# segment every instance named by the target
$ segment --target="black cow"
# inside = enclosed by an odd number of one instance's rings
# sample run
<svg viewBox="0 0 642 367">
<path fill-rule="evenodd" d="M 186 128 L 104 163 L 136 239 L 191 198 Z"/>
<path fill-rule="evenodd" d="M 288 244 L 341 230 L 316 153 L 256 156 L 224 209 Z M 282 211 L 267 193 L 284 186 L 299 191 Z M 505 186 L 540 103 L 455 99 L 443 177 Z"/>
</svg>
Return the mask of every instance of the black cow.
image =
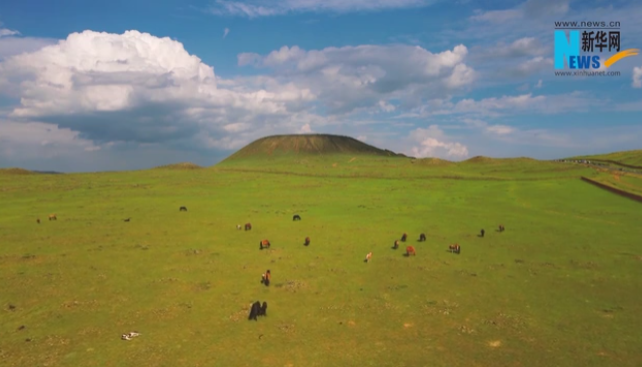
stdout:
<svg viewBox="0 0 642 367">
<path fill-rule="evenodd" d="M 252 304 L 248 320 L 253 320 L 258 321 L 257 318 L 261 310 L 261 305 L 259 301 L 257 301 Z"/>
<path fill-rule="evenodd" d="M 485 234 L 485 230 L 483 229 L 481 229 L 480 233 L 480 237 L 481 237 L 483 238 Z"/>
<path fill-rule="evenodd" d="M 267 306 L 268 308 L 267 302 L 264 301 L 259 311 L 259 316 L 267 316 Z"/>
<path fill-rule="evenodd" d="M 127 218 L 127 219 L 122 220 L 125 222 L 130 222 L 131 218 Z"/>
<path fill-rule="evenodd" d="M 405 233 L 404 232 L 401 238 L 401 241 L 404 242 L 405 242 L 407 238 L 407 234 Z"/>
<path fill-rule="evenodd" d="M 293 221 L 300 220 L 301 220 L 301 217 L 297 214 L 296 213 L 293 217 Z"/>
<path fill-rule="evenodd" d="M 310 245 L 310 238 L 308 237 L 306 237 L 304 243 L 305 247 L 306 246 Z"/>
<path fill-rule="evenodd" d="M 425 241 L 426 241 L 426 235 L 423 233 L 421 233 L 419 239 L 420 242 Z"/>
<path fill-rule="evenodd" d="M 181 206 L 179 209 L 179 211 L 187 211 L 187 208 L 185 206 Z"/>
</svg>

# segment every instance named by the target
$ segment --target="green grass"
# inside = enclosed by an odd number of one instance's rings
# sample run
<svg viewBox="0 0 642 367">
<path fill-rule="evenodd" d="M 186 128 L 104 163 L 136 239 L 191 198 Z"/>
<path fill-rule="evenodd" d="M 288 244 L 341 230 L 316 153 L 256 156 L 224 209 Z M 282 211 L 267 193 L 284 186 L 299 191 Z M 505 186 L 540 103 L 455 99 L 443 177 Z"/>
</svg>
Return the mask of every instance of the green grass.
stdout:
<svg viewBox="0 0 642 367">
<path fill-rule="evenodd" d="M 607 160 L 622 163 L 628 165 L 639 167 L 642 167 L 642 150 L 633 150 L 629 151 L 625 151 L 609 153 L 605 154 L 593 155 L 581 156 L 570 158 L 568 159 L 584 159 L 603 160 Z"/>
<path fill-rule="evenodd" d="M 282 157 L 270 161 L 246 160 L 206 169 L 168 169 L 94 174 L 38 175 L 0 174 L 0 308 L 0 365 L 13 366 L 612 366 L 638 366 L 642 356 L 642 236 L 640 204 L 579 181 L 578 177 L 599 175 L 584 167 L 526 160 L 492 160 L 484 162 L 447 163 L 393 158 L 331 156 L 322 158 Z M 257 300 L 269 302 L 268 317 L 248 322 L 248 304 Z M 405 231 L 418 256 L 407 258 L 390 246 Z M 260 284 L 260 274 L 270 268 L 274 281 L 269 288 Z M 120 334 L 136 330 L 143 335 L 131 341 L 120 341 Z M 235 226 L 250 221 L 255 228 L 250 232 L 237 231 Z M 449 254 L 447 245 L 459 242 L 462 255 Z M 267 237 L 273 248 L 260 251 L 257 242 Z M 420 232 L 428 234 L 426 243 L 415 242 Z M 363 256 L 372 250 L 373 260 L 365 265 Z M 506 225 L 506 233 L 494 232 L 499 223 Z M 307 235 L 313 240 L 309 248 L 301 245 Z M 46 221 L 49 213 L 57 213 L 58 221 Z M 487 232 L 485 239 L 476 236 L 482 226 Z M 293 213 L 301 214 L 301 222 L 291 222 Z M 177 211 L 184 204 L 189 212 Z"/>
</svg>

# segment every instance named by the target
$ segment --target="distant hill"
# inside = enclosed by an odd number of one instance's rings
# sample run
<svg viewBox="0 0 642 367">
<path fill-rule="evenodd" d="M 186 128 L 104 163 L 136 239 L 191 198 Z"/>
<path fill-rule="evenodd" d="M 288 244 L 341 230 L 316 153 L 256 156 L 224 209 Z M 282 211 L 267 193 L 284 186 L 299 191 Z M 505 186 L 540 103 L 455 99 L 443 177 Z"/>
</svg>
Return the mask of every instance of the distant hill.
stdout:
<svg viewBox="0 0 642 367">
<path fill-rule="evenodd" d="M 179 163 L 166 165 L 155 167 L 155 169 L 166 169 L 185 170 L 201 169 L 204 168 L 196 164 L 189 162 L 181 162 L 183 163 Z"/>
<path fill-rule="evenodd" d="M 604 154 L 592 155 L 579 156 L 567 158 L 568 159 L 585 159 L 589 160 L 598 161 L 620 165 L 624 167 L 635 168 L 642 168 L 642 150 L 631 150 L 629 151 L 623 151 Z"/>
<path fill-rule="evenodd" d="M 0 168 L 0 174 L 13 175 L 25 175 L 34 174 L 35 172 L 20 168 L 16 168 L 14 167 L 12 168 Z"/>
<path fill-rule="evenodd" d="M 249 144 L 224 160 L 223 162 L 227 162 L 241 159 L 291 155 L 301 156 L 312 155 L 317 156 L 337 154 L 362 155 L 384 156 L 388 157 L 393 156 L 406 157 L 405 155 L 396 153 L 388 150 L 378 148 L 348 136 L 344 136 L 325 134 L 302 134 L 298 135 L 278 135 L 265 137 L 257 140 Z"/>
</svg>

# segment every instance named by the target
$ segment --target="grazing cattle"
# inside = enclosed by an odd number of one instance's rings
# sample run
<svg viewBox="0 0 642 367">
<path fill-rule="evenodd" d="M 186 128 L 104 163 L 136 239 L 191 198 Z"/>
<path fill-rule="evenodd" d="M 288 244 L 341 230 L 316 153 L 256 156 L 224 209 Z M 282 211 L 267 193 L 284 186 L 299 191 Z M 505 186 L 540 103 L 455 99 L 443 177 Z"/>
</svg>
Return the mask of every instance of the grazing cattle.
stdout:
<svg viewBox="0 0 642 367">
<path fill-rule="evenodd" d="M 249 317 L 248 316 L 248 320 L 253 320 L 258 321 L 257 318 L 257 317 L 259 314 L 261 307 L 261 305 L 259 301 L 257 301 L 252 304 Z"/>
<path fill-rule="evenodd" d="M 245 231 L 251 230 L 252 228 L 252 227 L 251 223 L 246 223 L 244 227 Z"/>
<path fill-rule="evenodd" d="M 37 223 L 40 224 L 40 220 L 41 219 L 37 218 Z"/>
<path fill-rule="evenodd" d="M 267 306 L 268 308 L 267 302 L 264 301 L 260 309 L 260 311 L 259 315 L 262 316 L 267 316 Z"/>
<path fill-rule="evenodd" d="M 410 256 L 411 255 L 416 256 L 416 252 L 414 247 L 412 246 L 407 246 L 406 249 L 406 256 Z"/>
<path fill-rule="evenodd" d="M 481 229 L 480 233 L 480 237 L 484 237 L 485 233 L 485 230 L 483 229 Z"/>
<path fill-rule="evenodd" d="M 423 233 L 421 233 L 419 239 L 420 242 L 425 241 L 426 241 L 426 235 Z"/>
<path fill-rule="evenodd" d="M 236 228 L 238 229 L 236 230 L 241 230 L 242 228 L 243 227 L 239 224 L 237 224 Z"/>
<path fill-rule="evenodd" d="M 501 223 L 499 226 L 499 232 L 503 232 L 505 229 L 505 228 Z"/>
<path fill-rule="evenodd" d="M 297 220 L 301 220 L 301 217 L 297 214 L 296 213 L 293 217 L 293 221 Z"/>
<path fill-rule="evenodd" d="M 455 253 L 459 254 L 460 252 L 460 245 L 456 244 L 452 245 L 449 245 L 449 249 L 451 253 Z"/>
<path fill-rule="evenodd" d="M 187 208 L 185 206 L 181 206 L 179 209 L 179 211 L 187 211 Z"/>
<path fill-rule="evenodd" d="M 125 221 L 123 222 L 130 222 L 130 219 L 132 218 L 128 218 L 123 220 Z"/>
<path fill-rule="evenodd" d="M 270 244 L 269 240 L 265 239 L 261 241 L 260 242 L 260 249 L 262 250 L 264 248 L 269 248 L 271 244 Z"/>
<path fill-rule="evenodd" d="M 306 237 L 305 240 L 304 245 L 307 246 L 310 244 L 310 237 Z"/>
<path fill-rule="evenodd" d="M 57 220 L 56 214 L 51 214 L 48 216 L 48 220 L 50 221 L 53 220 Z"/>
<path fill-rule="evenodd" d="M 404 242 L 405 242 L 407 238 L 407 234 L 405 233 L 404 232 L 401 238 L 401 241 Z"/>
<path fill-rule="evenodd" d="M 262 280 L 261 282 L 267 286 L 269 286 L 271 279 L 271 273 L 269 269 L 268 269 L 265 274 L 262 274 Z"/>
<path fill-rule="evenodd" d="M 395 240 L 394 244 L 393 245 L 393 249 L 397 249 L 399 246 L 399 240 Z"/>
<path fill-rule="evenodd" d="M 372 252 L 369 252 L 366 256 L 364 262 L 368 263 L 371 260 L 372 256 Z"/>
</svg>

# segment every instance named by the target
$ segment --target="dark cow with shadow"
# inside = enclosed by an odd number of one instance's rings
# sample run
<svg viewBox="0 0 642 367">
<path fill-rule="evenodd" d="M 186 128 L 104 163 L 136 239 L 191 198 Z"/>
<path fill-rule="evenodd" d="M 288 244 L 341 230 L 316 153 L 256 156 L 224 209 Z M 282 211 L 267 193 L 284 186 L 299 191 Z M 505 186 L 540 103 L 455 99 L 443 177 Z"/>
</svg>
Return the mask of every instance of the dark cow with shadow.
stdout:
<svg viewBox="0 0 642 367">
<path fill-rule="evenodd" d="M 244 230 L 247 231 L 252 229 L 252 227 L 251 223 L 246 223 L 244 226 Z"/>
<path fill-rule="evenodd" d="M 267 302 L 264 301 L 261 306 L 259 310 L 259 312 L 258 316 L 267 316 L 267 306 L 268 308 Z"/>
<path fill-rule="evenodd" d="M 300 222 L 301 218 L 300 215 L 296 214 L 293 216 L 293 221 L 299 220 Z"/>
<path fill-rule="evenodd" d="M 181 206 L 179 209 L 179 211 L 187 211 L 187 208 L 185 206 Z"/>
<path fill-rule="evenodd" d="M 257 301 L 252 304 L 248 320 L 253 320 L 258 321 L 257 318 L 258 317 L 261 310 L 261 305 L 259 301 Z"/>
<path fill-rule="evenodd" d="M 400 242 L 399 240 L 395 240 L 395 241 L 392 248 L 394 249 L 398 249 Z"/>
<path fill-rule="evenodd" d="M 421 233 L 418 241 L 421 242 L 426 241 L 426 235 L 423 233 Z"/>
<path fill-rule="evenodd" d="M 310 237 L 306 237 L 304 243 L 305 246 L 309 246 L 310 244 Z"/>
<path fill-rule="evenodd" d="M 406 242 L 407 238 L 407 234 L 405 233 L 404 232 L 401 238 L 401 241 L 404 242 Z"/>
</svg>

